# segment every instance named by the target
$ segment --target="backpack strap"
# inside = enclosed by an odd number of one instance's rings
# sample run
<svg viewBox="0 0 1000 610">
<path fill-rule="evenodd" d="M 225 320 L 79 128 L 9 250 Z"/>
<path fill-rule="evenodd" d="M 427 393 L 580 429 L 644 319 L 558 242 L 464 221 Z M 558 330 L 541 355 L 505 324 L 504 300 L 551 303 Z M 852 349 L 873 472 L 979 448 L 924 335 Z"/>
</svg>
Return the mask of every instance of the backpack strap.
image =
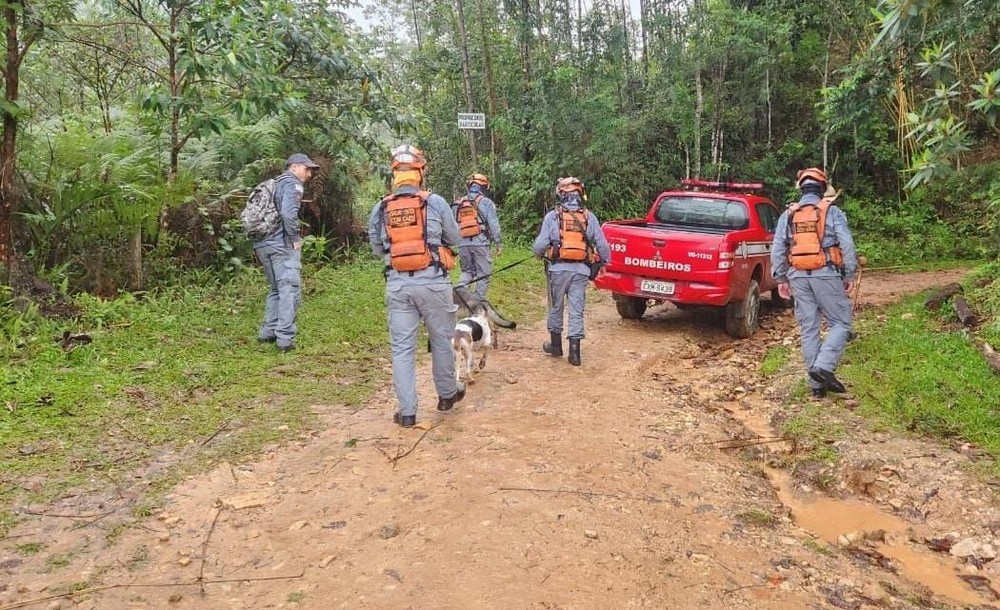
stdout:
<svg viewBox="0 0 1000 610">
<path fill-rule="evenodd" d="M 474 204 L 476 211 L 477 221 L 483 229 L 486 234 L 488 240 L 492 243 L 493 239 L 490 230 L 489 223 L 483 219 L 479 205 L 480 201 L 484 197 L 482 193 L 477 193 L 474 200 Z"/>
<path fill-rule="evenodd" d="M 826 223 L 827 213 L 831 204 L 830 200 L 822 199 L 817 205 L 817 207 L 819 212 L 818 227 L 817 233 L 821 248 L 826 229 Z"/>
<path fill-rule="evenodd" d="M 279 225 L 282 229 L 282 234 L 285 235 L 284 223 L 280 220 L 281 214 L 281 202 L 278 193 L 279 187 L 285 182 L 290 180 L 294 177 L 287 172 L 283 172 L 273 179 L 274 182 L 272 194 L 272 202 L 279 217 Z"/>
</svg>

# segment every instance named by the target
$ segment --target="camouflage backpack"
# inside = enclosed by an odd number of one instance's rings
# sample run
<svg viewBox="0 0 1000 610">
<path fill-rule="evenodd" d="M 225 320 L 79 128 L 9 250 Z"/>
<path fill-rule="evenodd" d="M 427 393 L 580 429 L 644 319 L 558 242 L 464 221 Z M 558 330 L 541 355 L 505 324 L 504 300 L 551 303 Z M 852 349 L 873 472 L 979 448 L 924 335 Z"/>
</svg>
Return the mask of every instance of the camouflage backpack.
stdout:
<svg viewBox="0 0 1000 610">
<path fill-rule="evenodd" d="M 240 219 L 245 233 L 251 241 L 259 241 L 274 231 L 280 225 L 280 214 L 275 200 L 276 180 L 272 178 L 262 182 L 253 189 L 248 198 L 247 203 L 240 215 Z"/>
</svg>

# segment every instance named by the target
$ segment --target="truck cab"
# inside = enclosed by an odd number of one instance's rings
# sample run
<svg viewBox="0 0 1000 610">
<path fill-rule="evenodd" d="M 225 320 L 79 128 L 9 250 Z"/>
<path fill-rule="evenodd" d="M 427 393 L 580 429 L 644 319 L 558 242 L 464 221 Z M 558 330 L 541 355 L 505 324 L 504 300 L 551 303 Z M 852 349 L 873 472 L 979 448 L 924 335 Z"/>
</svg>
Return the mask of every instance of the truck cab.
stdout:
<svg viewBox="0 0 1000 610">
<path fill-rule="evenodd" d="M 594 282 L 597 288 L 611 291 L 619 314 L 626 319 L 640 319 L 650 303 L 669 301 L 682 308 L 705 306 L 725 308 L 726 332 L 735 337 L 746 338 L 757 330 L 761 292 L 770 291 L 777 300 L 776 284 L 771 275 L 770 252 L 780 212 L 775 204 L 761 193 L 764 184 L 682 180 L 680 189 L 662 192 L 656 197 L 645 218 L 605 222 L 602 228 L 611 249 L 611 259 Z"/>
</svg>

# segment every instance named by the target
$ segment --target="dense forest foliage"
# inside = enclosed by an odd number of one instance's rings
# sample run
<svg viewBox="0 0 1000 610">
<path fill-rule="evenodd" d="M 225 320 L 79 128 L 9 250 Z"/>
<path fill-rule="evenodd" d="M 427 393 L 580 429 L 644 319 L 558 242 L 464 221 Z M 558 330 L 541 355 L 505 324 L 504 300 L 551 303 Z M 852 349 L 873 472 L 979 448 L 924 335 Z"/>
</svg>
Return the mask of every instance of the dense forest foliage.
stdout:
<svg viewBox="0 0 1000 610">
<path fill-rule="evenodd" d="M 87 0 L 5 1 L 3 131 L 0 140 L 0 261 L 11 290 L 39 289 L 38 277 L 61 289 L 109 295 L 175 282 L 178 267 L 194 266 L 227 272 L 249 261 L 249 248 L 234 220 L 249 186 L 278 171 L 289 152 L 304 151 L 323 165 L 308 190 L 302 218 L 311 227 L 307 255 L 326 261 L 361 238 L 364 215 L 383 190 L 388 148 L 402 140 L 417 144 L 429 154 L 431 187 L 449 198 L 464 189 L 464 177 L 475 170 L 489 174 L 508 234 L 526 235 L 537 227 L 559 175 L 576 174 L 588 185 L 591 207 L 605 220 L 640 213 L 655 194 L 685 177 L 763 180 L 777 202 L 794 197 L 791 178 L 801 166 L 825 166 L 846 196 L 842 204 L 875 260 L 993 256 L 1000 231 L 1000 17 L 992 0 L 641 0 L 631 5 L 623 0 L 390 1 L 367 7 L 364 27 L 348 17 L 349 4 L 319 0 Z M 456 112 L 485 112 L 486 130 L 458 130 Z"/>
</svg>

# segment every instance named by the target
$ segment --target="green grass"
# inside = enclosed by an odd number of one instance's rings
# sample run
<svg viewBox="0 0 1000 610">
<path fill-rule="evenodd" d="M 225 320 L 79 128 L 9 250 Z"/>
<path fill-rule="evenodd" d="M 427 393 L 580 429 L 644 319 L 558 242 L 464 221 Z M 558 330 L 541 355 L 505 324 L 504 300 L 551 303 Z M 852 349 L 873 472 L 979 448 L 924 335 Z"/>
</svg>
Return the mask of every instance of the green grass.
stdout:
<svg viewBox="0 0 1000 610">
<path fill-rule="evenodd" d="M 53 554 L 46 559 L 45 570 L 50 573 L 57 571 L 69 565 L 72 559 L 72 554 L 69 553 Z"/>
<path fill-rule="evenodd" d="M 808 538 L 803 541 L 804 547 L 822 555 L 829 556 L 835 555 L 835 552 L 830 547 L 819 540 Z"/>
<path fill-rule="evenodd" d="M 788 361 L 791 354 L 791 347 L 780 345 L 774 345 L 769 348 L 767 353 L 761 362 L 759 368 L 759 372 L 766 377 L 772 376 L 781 370 Z"/>
<path fill-rule="evenodd" d="M 315 423 L 310 405 L 359 408 L 386 379 L 389 356 L 381 265 L 372 258 L 362 256 L 338 267 L 308 268 L 303 273 L 303 304 L 299 312 L 297 350 L 285 355 L 255 340 L 266 284 L 256 267 L 223 284 L 202 273 L 179 286 L 151 293 L 141 300 L 128 295 L 110 302 L 83 294 L 77 301 L 86 312 L 76 321 L 50 321 L 31 314 L 0 314 L 0 471 L 0 538 L 14 521 L 5 509 L 15 500 L 46 501 L 99 477 L 106 482 L 128 482 L 136 471 L 144 470 L 153 496 L 169 488 L 183 474 L 221 460 L 238 461 L 268 445 L 294 436 Z M 540 317 L 544 280 L 539 262 L 529 261 L 493 278 L 489 298 L 510 318 Z M 91 335 L 93 342 L 66 352 L 57 341 L 64 330 Z M 509 248 L 496 264 L 497 268 L 531 254 L 524 248 Z M 156 498 L 137 501 L 135 516 L 147 515 Z M 45 481 L 41 487 L 21 484 L 28 479 Z"/>
<path fill-rule="evenodd" d="M 1000 280 L 1000 260 L 980 267 L 969 279 L 966 286 L 966 294 L 970 304 L 980 317 L 981 324 L 978 330 L 978 335 L 996 348 L 1000 348 Z"/>
<path fill-rule="evenodd" d="M 769 511 L 757 508 L 752 508 L 738 514 L 737 518 L 744 523 L 751 526 L 766 528 L 772 528 L 776 526 L 778 522 L 777 517 Z"/>
<path fill-rule="evenodd" d="M 27 543 L 25 544 L 19 545 L 15 548 L 17 552 L 23 555 L 28 555 L 28 556 L 37 554 L 45 548 L 45 545 L 41 543 Z"/>
<path fill-rule="evenodd" d="M 813 402 L 809 402 L 788 418 L 782 426 L 782 434 L 795 439 L 799 448 L 805 452 L 800 459 L 813 460 L 823 462 L 835 462 L 838 457 L 836 450 L 831 443 L 846 437 L 846 430 L 837 413 L 829 409 L 829 405 Z M 806 386 L 804 381 L 801 386 L 804 395 Z"/>
<path fill-rule="evenodd" d="M 874 418 L 886 427 L 940 437 L 957 437 L 968 440 L 995 457 L 1000 456 L 1000 383 L 970 340 L 962 333 L 943 329 L 939 316 L 948 317 L 950 309 L 937 314 L 928 313 L 922 307 L 922 298 L 914 297 L 879 313 L 880 320 L 868 316 L 858 322 L 859 339 L 849 348 L 841 371 L 858 397 L 860 413 Z"/>
</svg>

